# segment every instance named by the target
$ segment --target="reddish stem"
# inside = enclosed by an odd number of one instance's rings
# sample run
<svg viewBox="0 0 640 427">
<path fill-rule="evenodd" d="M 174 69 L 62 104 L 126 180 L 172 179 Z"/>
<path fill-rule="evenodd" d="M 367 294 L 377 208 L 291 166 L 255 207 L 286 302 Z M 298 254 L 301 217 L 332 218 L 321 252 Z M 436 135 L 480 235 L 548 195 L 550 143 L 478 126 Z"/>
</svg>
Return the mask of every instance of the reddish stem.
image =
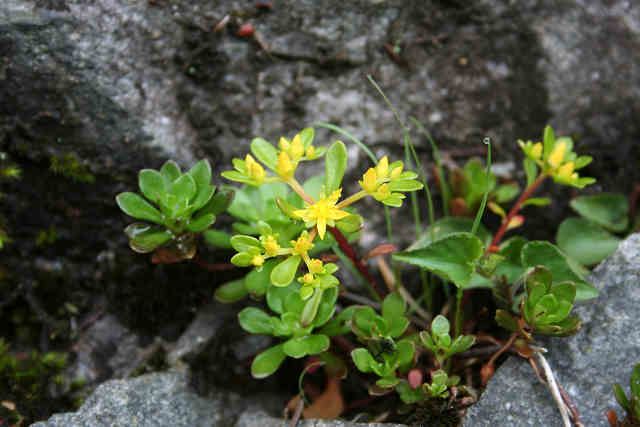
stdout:
<svg viewBox="0 0 640 427">
<path fill-rule="evenodd" d="M 354 249 L 349 243 L 342 233 L 336 227 L 328 227 L 328 229 L 332 234 L 336 240 L 340 248 L 351 261 L 356 268 L 363 276 L 381 299 L 385 297 L 378 288 L 375 281 L 368 270 L 365 264 L 358 256 Z"/>
<path fill-rule="evenodd" d="M 498 246 L 512 219 L 518 212 L 524 202 L 529 198 L 545 179 L 548 176 L 542 173 L 521 195 L 514 205 L 501 225 L 488 248 L 488 252 L 498 252 Z"/>
<path fill-rule="evenodd" d="M 213 272 L 228 271 L 236 268 L 235 264 L 227 263 L 220 263 L 212 264 L 205 261 L 201 257 L 197 257 L 192 260 L 202 268 L 208 271 Z"/>
<path fill-rule="evenodd" d="M 633 225 L 638 206 L 638 202 L 640 195 L 640 184 L 635 184 L 635 185 L 631 194 L 630 201 L 629 219 L 631 224 Z"/>
</svg>

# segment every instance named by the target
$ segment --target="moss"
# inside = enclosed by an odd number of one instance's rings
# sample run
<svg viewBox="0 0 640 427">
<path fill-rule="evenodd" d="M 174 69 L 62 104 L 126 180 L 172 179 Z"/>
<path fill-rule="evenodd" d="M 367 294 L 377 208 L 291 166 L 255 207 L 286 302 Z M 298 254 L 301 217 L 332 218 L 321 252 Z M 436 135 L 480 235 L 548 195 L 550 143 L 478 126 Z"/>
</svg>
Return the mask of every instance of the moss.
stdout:
<svg viewBox="0 0 640 427">
<path fill-rule="evenodd" d="M 77 157 L 70 153 L 59 156 L 54 155 L 50 159 L 50 170 L 55 173 L 80 182 L 87 183 L 93 183 L 95 179 L 94 175 L 89 170 L 85 164 Z"/>
</svg>

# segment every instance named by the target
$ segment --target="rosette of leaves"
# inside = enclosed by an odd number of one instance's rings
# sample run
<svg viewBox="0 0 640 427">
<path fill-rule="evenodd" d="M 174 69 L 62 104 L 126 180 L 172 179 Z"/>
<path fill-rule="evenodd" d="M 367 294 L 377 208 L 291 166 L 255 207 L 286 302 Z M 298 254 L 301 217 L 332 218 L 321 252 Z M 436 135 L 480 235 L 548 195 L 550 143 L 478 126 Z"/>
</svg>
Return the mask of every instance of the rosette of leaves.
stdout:
<svg viewBox="0 0 640 427">
<path fill-rule="evenodd" d="M 123 212 L 132 217 L 147 222 L 136 222 L 126 227 L 125 232 L 130 240 L 130 245 L 133 250 L 140 253 L 149 253 L 160 247 L 171 247 L 177 250 L 178 258 L 189 259 L 195 255 L 195 233 L 203 232 L 213 224 L 217 215 L 224 211 L 231 201 L 231 193 L 223 192 L 215 194 L 215 186 L 211 185 L 212 170 L 207 159 L 198 162 L 188 171 L 183 173 L 177 163 L 171 160 L 167 161 L 160 170 L 146 169 L 141 170 L 138 176 L 138 182 L 141 195 L 131 192 L 124 192 L 117 195 L 116 202 Z"/>
<path fill-rule="evenodd" d="M 286 340 L 262 352 L 255 357 L 251 367 L 252 376 L 256 378 L 264 378 L 274 373 L 280 366 L 286 357 L 301 358 L 306 356 L 319 354 L 327 350 L 330 345 L 329 337 L 321 333 L 313 333 L 313 330 L 326 324 L 333 315 L 335 310 L 335 304 L 338 294 L 338 288 L 331 288 L 319 293 L 319 298 L 312 298 L 306 301 L 302 300 L 299 294 L 299 284 L 293 283 L 287 287 L 270 287 L 266 293 L 267 306 L 279 316 L 271 316 L 260 308 L 248 307 L 241 311 L 238 316 L 241 327 L 246 331 L 253 334 L 263 334 L 285 339 Z"/>
<path fill-rule="evenodd" d="M 575 334 L 581 326 L 581 320 L 577 317 L 570 317 L 569 315 L 576 299 L 576 285 L 572 282 L 568 281 L 552 284 L 552 273 L 547 267 L 537 266 L 526 275 L 525 282 L 525 288 L 526 292 L 519 306 L 520 317 L 515 317 L 504 310 L 496 310 L 496 320 L 499 325 L 514 332 L 520 332 L 526 339 L 531 339 L 531 334 L 536 334 L 556 336 L 569 336 Z"/>
<path fill-rule="evenodd" d="M 359 339 L 367 344 L 367 348 L 359 348 L 352 351 L 351 355 L 357 368 L 364 373 L 374 373 L 380 377 L 375 385 L 382 389 L 390 389 L 399 383 L 400 379 L 396 377 L 396 370 L 408 368 L 413 361 L 414 349 L 414 344 L 407 340 L 401 340 L 396 343 L 394 339 L 403 335 L 409 324 L 408 318 L 404 317 L 406 308 L 404 300 L 397 294 L 389 294 L 382 303 L 382 315 L 378 315 L 371 307 L 360 308 L 355 311 L 351 320 L 351 329 L 357 335 Z M 373 389 L 369 391 L 375 393 Z"/>
<path fill-rule="evenodd" d="M 635 426 L 640 425 L 640 363 L 635 365 L 631 375 L 630 382 L 631 395 L 629 399 L 623 389 L 619 384 L 615 384 L 613 388 L 615 397 L 619 404 L 626 412 L 626 417 L 620 425 L 623 426 Z"/>
<path fill-rule="evenodd" d="M 423 331 L 419 334 L 421 343 L 433 353 L 440 366 L 443 366 L 444 361 L 455 354 L 468 350 L 475 342 L 475 337 L 471 335 L 460 335 L 453 341 L 450 335 L 450 324 L 447 318 L 442 315 L 437 315 L 432 322 L 430 331 Z"/>
</svg>

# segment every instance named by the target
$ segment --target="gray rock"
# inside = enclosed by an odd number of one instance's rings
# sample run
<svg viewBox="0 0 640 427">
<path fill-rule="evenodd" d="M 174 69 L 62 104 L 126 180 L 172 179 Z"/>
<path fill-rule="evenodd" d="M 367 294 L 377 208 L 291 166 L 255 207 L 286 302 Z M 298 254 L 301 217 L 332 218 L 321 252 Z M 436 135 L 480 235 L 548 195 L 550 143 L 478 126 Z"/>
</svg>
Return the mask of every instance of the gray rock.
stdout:
<svg viewBox="0 0 640 427">
<path fill-rule="evenodd" d="M 200 396 L 189 385 L 189 377 L 186 373 L 171 372 L 150 374 L 127 380 L 113 380 L 100 385 L 76 413 L 56 414 L 46 421 L 32 424 L 32 427 L 98 427 L 121 426 L 158 427 L 191 427 L 195 426 L 210 427 L 218 426 L 255 427 L 283 426 L 285 421 L 274 417 L 265 411 L 265 407 L 277 407 L 287 400 L 269 396 L 241 396 L 235 393 L 220 390 L 207 393 L 207 396 Z M 337 421 L 305 420 L 299 425 L 309 427 L 365 427 L 400 426 L 396 424 L 366 424 Z"/>
<path fill-rule="evenodd" d="M 549 350 L 547 358 L 559 382 L 572 399 L 585 426 L 609 426 L 604 413 L 613 408 L 623 417 L 623 412 L 615 400 L 612 389 L 614 383 L 620 383 L 626 388 L 632 368 L 640 360 L 640 329 L 636 327 L 640 303 L 640 234 L 634 234 L 622 242 L 616 252 L 595 269 L 590 280 L 600 291 L 599 297 L 594 301 L 581 304 L 573 310 L 584 322 L 581 330 L 574 337 L 549 339 L 540 342 Z M 559 412 L 547 388 L 540 384 L 530 366 L 525 362 L 515 359 L 510 359 L 498 369 L 478 403 L 470 409 L 464 425 L 469 427 L 502 425 L 562 426 Z"/>
</svg>

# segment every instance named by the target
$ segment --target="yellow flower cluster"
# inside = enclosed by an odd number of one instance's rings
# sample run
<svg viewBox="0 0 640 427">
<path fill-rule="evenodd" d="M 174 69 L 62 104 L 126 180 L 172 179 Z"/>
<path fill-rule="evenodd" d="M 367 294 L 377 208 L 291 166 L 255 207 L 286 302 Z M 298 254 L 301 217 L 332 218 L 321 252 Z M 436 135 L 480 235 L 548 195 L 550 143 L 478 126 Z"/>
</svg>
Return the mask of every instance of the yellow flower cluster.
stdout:
<svg viewBox="0 0 640 427">
<path fill-rule="evenodd" d="M 422 184 L 414 180 L 418 175 L 412 172 L 403 172 L 403 162 L 399 161 L 389 164 L 388 157 L 384 156 L 378 163 L 375 168 L 369 168 L 364 174 L 359 183 L 365 194 L 373 197 L 378 201 L 391 206 L 400 206 L 405 196 L 400 192 L 392 192 L 395 191 L 414 191 L 422 188 Z"/>
<path fill-rule="evenodd" d="M 573 142 L 571 138 L 565 137 L 555 138 L 549 128 L 545 133 L 551 135 L 545 137 L 545 143 L 539 142 L 534 143 L 530 141 L 524 142 L 519 140 L 518 143 L 528 158 L 536 163 L 542 169 L 542 175 L 551 176 L 556 182 L 581 188 L 596 181 L 595 179 L 587 177 L 580 177 L 576 171 L 588 165 L 592 159 L 590 156 L 578 156 L 573 150 Z"/>
<path fill-rule="evenodd" d="M 342 190 L 340 187 L 327 197 L 323 196 L 316 202 L 312 204 L 307 203 L 307 209 L 295 210 L 293 213 L 301 218 L 305 223 L 307 227 L 311 227 L 316 226 L 318 234 L 323 240 L 327 225 L 332 226 L 336 226 L 334 221 L 344 218 L 351 214 L 336 207 L 336 204 L 341 195 Z"/>
</svg>

